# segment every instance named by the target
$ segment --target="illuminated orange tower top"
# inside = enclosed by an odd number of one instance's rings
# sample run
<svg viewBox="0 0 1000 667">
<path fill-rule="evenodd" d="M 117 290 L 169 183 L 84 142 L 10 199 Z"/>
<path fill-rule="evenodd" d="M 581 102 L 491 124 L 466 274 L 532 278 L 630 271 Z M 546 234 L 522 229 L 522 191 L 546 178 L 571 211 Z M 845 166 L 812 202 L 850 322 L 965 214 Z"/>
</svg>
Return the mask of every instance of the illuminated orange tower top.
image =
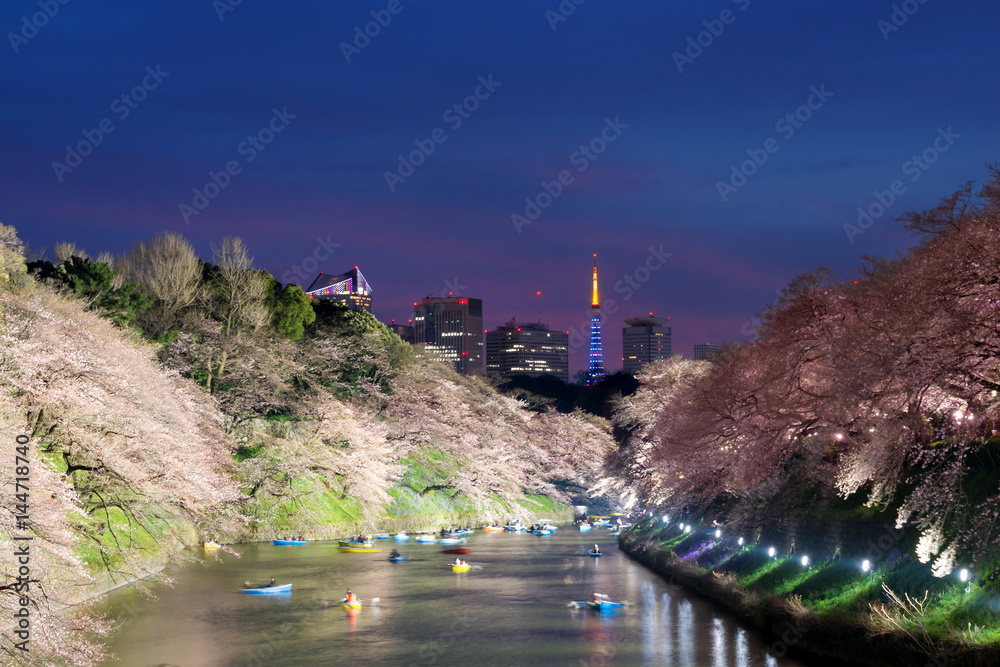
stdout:
<svg viewBox="0 0 1000 667">
<path fill-rule="evenodd" d="M 598 308 L 600 304 L 599 305 L 598 286 L 598 281 L 596 260 L 597 254 L 594 252 L 593 283 L 592 308 Z"/>
</svg>

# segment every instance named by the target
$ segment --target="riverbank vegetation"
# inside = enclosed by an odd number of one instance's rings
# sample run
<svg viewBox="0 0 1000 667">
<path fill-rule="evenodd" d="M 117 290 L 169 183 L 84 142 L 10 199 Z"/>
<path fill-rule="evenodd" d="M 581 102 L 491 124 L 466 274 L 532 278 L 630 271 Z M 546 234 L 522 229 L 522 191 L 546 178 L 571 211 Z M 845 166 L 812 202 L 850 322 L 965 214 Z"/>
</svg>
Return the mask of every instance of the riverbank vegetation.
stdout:
<svg viewBox="0 0 1000 667">
<path fill-rule="evenodd" d="M 931 211 L 907 213 L 902 220 L 920 242 L 904 255 L 889 259 L 867 257 L 854 274 L 838 281 L 825 269 L 816 269 L 793 282 L 765 314 L 756 340 L 718 352 L 707 362 L 669 361 L 646 368 L 639 374 L 640 390 L 619 402 L 618 423 L 632 431 L 631 440 L 612 457 L 623 489 L 634 502 L 699 527 L 718 526 L 749 536 L 780 516 L 884 517 L 898 528 L 914 530 L 913 543 L 898 545 L 907 563 L 891 570 L 900 573 L 899 588 L 883 591 L 880 580 L 867 587 L 869 598 L 839 592 L 833 582 L 820 587 L 834 597 L 802 601 L 832 612 L 856 601 L 883 604 L 908 632 L 921 632 L 912 604 L 930 590 L 926 608 L 930 634 L 987 643 L 1000 639 L 1000 618 L 994 602 L 1000 558 L 1000 328 L 1000 173 L 993 167 L 991 180 L 975 192 L 970 182 Z M 954 592 L 959 575 L 969 578 L 973 595 L 964 597 Z M 785 582 L 771 592 L 799 595 L 799 583 Z M 758 580 L 771 581 L 786 570 L 780 563 L 767 563 L 777 571 Z M 881 615 L 879 609 L 862 604 L 851 613 Z M 686 543 L 665 546 L 685 551 Z"/>
<path fill-rule="evenodd" d="M 0 548 L 13 554 L 13 535 L 32 536 L 31 659 L 90 665 L 104 653 L 98 636 L 112 627 L 77 607 L 87 597 L 119 584 L 157 575 L 167 566 L 189 558 L 202 539 L 259 540 L 289 533 L 328 537 L 389 526 L 423 528 L 454 520 L 481 522 L 567 511 L 571 495 L 589 488 L 613 442 L 607 421 L 583 413 L 531 412 L 522 401 L 498 393 L 482 378 L 466 378 L 421 357 L 370 314 L 346 310 L 328 302 L 312 303 L 297 285 L 281 286 L 270 274 L 256 269 L 248 248 L 238 239 L 224 239 L 214 250 L 212 262 L 203 262 L 181 236 L 167 233 L 138 244 L 122 256 L 91 256 L 73 243 L 58 244 L 55 261 L 24 261 L 24 251 L 12 227 L 0 225 L 0 433 L 12 453 L 18 435 L 30 437 L 30 525 L 18 527 L 13 510 L 0 515 Z M 4 558 L 0 613 L 9 619 L 18 602 L 15 562 Z M 23 657 L 4 633 L 0 653 L 15 661 Z M 14 489 L 14 468 L 0 467 L 0 486 Z"/>
<path fill-rule="evenodd" d="M 659 516 L 647 518 L 621 537 L 622 548 L 649 567 L 728 608 L 773 638 L 761 662 L 790 653 L 817 656 L 856 665 L 945 664 L 961 667 L 995 664 L 1000 657 L 993 587 L 957 577 L 936 578 L 909 552 L 916 547 L 917 535 L 907 536 L 881 559 L 818 557 L 795 553 L 709 526 L 694 526 L 689 533 L 676 522 L 668 524 Z"/>
</svg>

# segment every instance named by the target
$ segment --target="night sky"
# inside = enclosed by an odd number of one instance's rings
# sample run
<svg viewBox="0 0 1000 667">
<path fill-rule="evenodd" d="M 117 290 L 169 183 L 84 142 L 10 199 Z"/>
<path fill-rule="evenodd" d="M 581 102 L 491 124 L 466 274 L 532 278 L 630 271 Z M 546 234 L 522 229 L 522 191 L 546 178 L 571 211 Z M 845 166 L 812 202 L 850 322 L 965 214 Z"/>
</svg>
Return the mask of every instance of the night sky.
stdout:
<svg viewBox="0 0 1000 667">
<path fill-rule="evenodd" d="M 562 1 L 454 2 L 396 0 L 279 3 L 253 0 L 118 3 L 96 0 L 6 0 L 0 9 L 5 44 L 0 49 L 0 222 L 14 226 L 33 248 L 71 240 L 91 252 L 120 251 L 163 230 L 181 231 L 207 260 L 211 244 L 234 234 L 246 239 L 258 262 L 283 282 L 309 283 L 319 269 L 340 274 L 357 263 L 374 288 L 374 313 L 384 321 L 410 319 L 414 299 L 448 292 L 482 299 L 489 329 L 511 318 L 515 296 L 519 321 L 538 320 L 537 290 L 542 290 L 541 317 L 556 329 L 578 329 L 589 320 L 591 254 L 598 252 L 603 299 L 613 299 L 604 329 L 607 367 L 620 369 L 622 316 L 670 315 L 675 351 L 690 356 L 694 342 L 746 341 L 754 330 L 754 318 L 791 278 L 820 263 L 846 273 L 863 254 L 890 255 L 913 243 L 894 218 L 907 210 L 928 207 L 969 179 L 983 180 L 987 163 L 998 160 L 998 92 L 1000 9 L 994 0 L 881 2 L 872 0 L 657 2 Z M 875 213 L 886 210 L 849 234 L 861 206 Z M 571 351 L 571 372 L 584 367 L 585 349 Z M 526 197 L 546 206 L 526 213 Z"/>
</svg>

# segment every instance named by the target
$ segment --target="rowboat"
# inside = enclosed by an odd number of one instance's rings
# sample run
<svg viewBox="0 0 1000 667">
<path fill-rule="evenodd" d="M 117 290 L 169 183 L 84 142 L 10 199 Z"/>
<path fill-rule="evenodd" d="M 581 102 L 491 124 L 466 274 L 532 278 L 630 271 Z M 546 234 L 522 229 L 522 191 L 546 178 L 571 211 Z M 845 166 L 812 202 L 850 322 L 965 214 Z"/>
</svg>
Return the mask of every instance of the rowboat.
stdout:
<svg viewBox="0 0 1000 667">
<path fill-rule="evenodd" d="M 462 537 L 445 537 L 440 540 L 440 544 L 444 545 L 448 545 L 459 544 L 465 541 Z"/>
<path fill-rule="evenodd" d="M 404 532 L 401 532 L 394 535 L 394 539 L 397 541 L 406 541 L 410 539 L 410 536 Z"/>
<path fill-rule="evenodd" d="M 454 565 L 453 563 L 452 568 L 454 572 L 464 572 L 469 570 L 471 566 L 467 564 L 463 565 Z"/>
<path fill-rule="evenodd" d="M 543 528 L 532 532 L 535 534 L 540 536 L 543 535 L 551 535 L 553 531 L 547 528 Z"/>
<path fill-rule="evenodd" d="M 370 545 L 359 545 L 341 546 L 339 548 L 342 552 L 352 553 L 373 553 L 378 552 L 381 550 Z"/>
<path fill-rule="evenodd" d="M 342 600 L 341 604 L 344 609 L 351 610 L 361 609 L 363 603 L 359 600 L 352 602 L 347 602 Z"/>
<path fill-rule="evenodd" d="M 204 542 L 204 550 L 218 550 L 221 545 L 213 540 Z"/>
<path fill-rule="evenodd" d="M 577 609 L 589 608 L 594 610 L 603 611 L 610 611 L 626 607 L 628 603 L 606 600 L 602 600 L 600 601 L 572 601 L 568 606 Z"/>
<path fill-rule="evenodd" d="M 344 547 L 372 547 L 373 543 L 369 541 L 362 542 L 352 541 L 338 541 L 339 546 Z"/>
<path fill-rule="evenodd" d="M 500 532 L 504 532 L 504 527 L 500 526 L 485 526 L 483 531 L 487 533 Z"/>
<path fill-rule="evenodd" d="M 592 529 L 591 525 L 587 523 L 584 523 L 579 525 L 579 530 L 582 532 L 588 531 Z"/>
<path fill-rule="evenodd" d="M 266 595 L 275 594 L 290 593 L 292 588 L 292 583 L 282 585 L 268 586 L 257 588 L 249 588 L 241 589 L 241 593 L 255 595 Z"/>
<path fill-rule="evenodd" d="M 449 554 L 454 554 L 458 555 L 467 554 L 472 552 L 472 548 L 466 547 L 455 548 L 442 550 L 442 553 Z"/>
<path fill-rule="evenodd" d="M 385 540 L 391 539 L 390 535 L 386 533 L 378 533 L 374 535 L 374 539 Z"/>
<path fill-rule="evenodd" d="M 587 556 L 588 555 L 592 557 L 600 557 L 604 555 L 604 552 L 596 552 L 592 550 L 587 552 Z"/>
<path fill-rule="evenodd" d="M 405 558 L 404 556 L 400 555 L 401 556 L 395 556 L 397 557 L 390 556 L 388 560 L 391 562 L 400 562 L 406 559 Z"/>
<path fill-rule="evenodd" d="M 302 540 L 282 540 L 276 539 L 272 541 L 274 546 L 293 546 L 306 545 L 308 541 Z"/>
<path fill-rule="evenodd" d="M 434 543 L 437 541 L 436 538 L 430 535 L 420 535 L 415 538 L 417 543 Z"/>
</svg>

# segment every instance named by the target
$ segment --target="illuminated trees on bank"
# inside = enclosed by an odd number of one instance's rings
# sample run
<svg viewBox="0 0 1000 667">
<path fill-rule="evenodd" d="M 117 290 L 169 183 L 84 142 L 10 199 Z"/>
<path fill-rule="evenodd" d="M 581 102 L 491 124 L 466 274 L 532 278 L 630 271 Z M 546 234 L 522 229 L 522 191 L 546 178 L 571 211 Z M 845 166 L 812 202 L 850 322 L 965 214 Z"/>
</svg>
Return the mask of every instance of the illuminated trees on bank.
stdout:
<svg viewBox="0 0 1000 667">
<path fill-rule="evenodd" d="M 825 271 L 814 271 L 795 282 L 766 314 L 758 339 L 719 354 L 710 365 L 674 360 L 643 370 L 639 393 L 620 402 L 617 419 L 634 430 L 632 439 L 611 462 L 632 482 L 629 491 L 650 502 L 750 515 L 771 503 L 788 510 L 787 503 L 816 501 L 789 491 L 795 485 L 866 496 L 870 504 L 900 499 L 898 522 L 915 524 L 922 533 L 920 558 L 933 563 L 939 576 L 949 572 L 957 552 L 976 557 L 998 541 L 996 481 L 971 491 L 966 483 L 972 471 L 988 465 L 998 424 L 1000 371 L 1000 199 L 994 197 L 999 182 L 995 175 L 976 199 L 967 187 L 932 211 L 908 214 L 904 221 L 921 236 L 921 243 L 904 257 L 891 260 L 868 259 L 852 278 L 835 283 Z"/>
</svg>

